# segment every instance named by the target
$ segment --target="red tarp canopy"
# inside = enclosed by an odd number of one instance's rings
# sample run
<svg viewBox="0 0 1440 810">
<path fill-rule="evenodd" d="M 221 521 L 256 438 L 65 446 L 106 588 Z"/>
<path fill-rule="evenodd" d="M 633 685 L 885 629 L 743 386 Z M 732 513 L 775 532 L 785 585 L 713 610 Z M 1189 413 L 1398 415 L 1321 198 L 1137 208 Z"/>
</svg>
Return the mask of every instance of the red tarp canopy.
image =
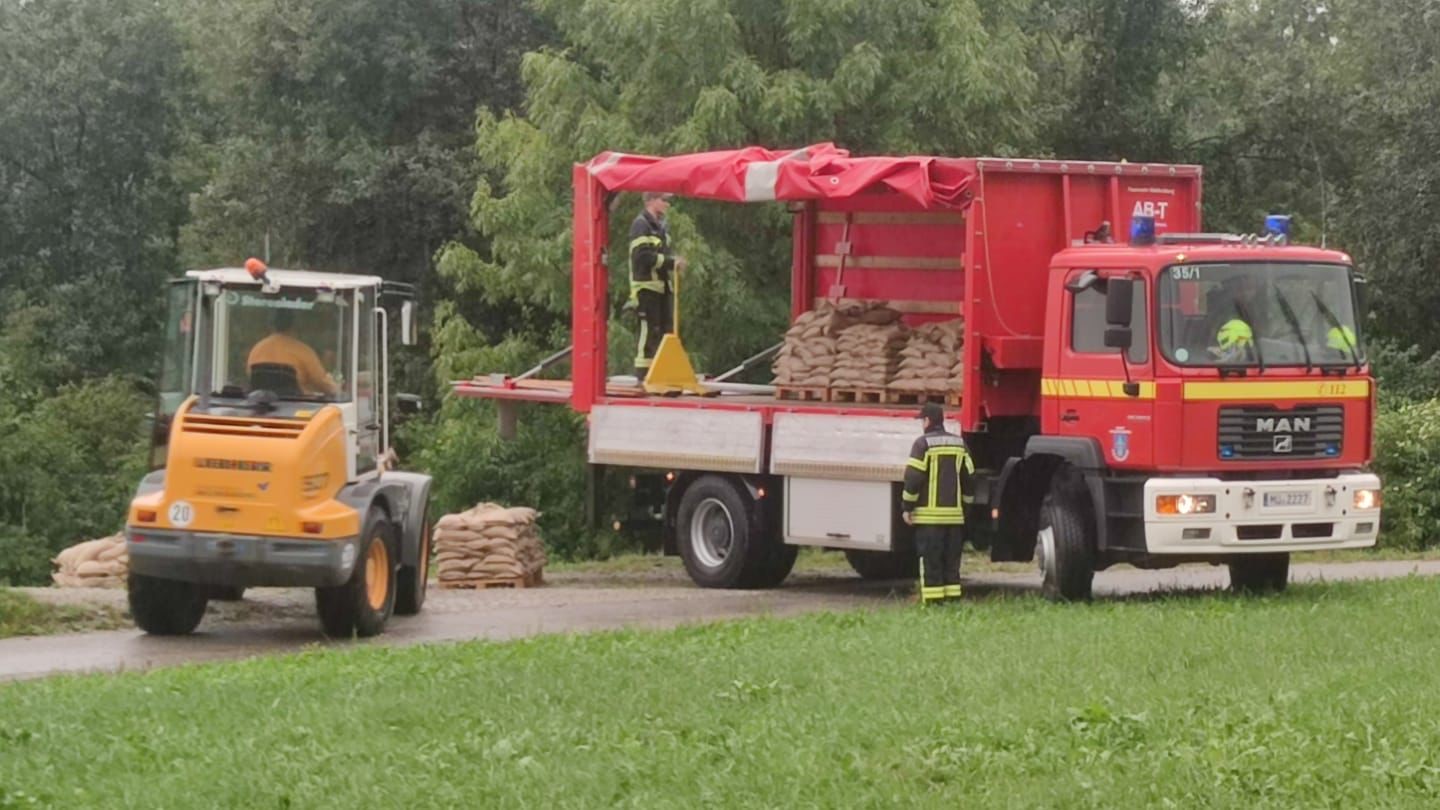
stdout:
<svg viewBox="0 0 1440 810">
<path fill-rule="evenodd" d="M 887 192 L 904 196 L 924 208 L 963 208 L 969 205 L 974 161 L 931 157 L 851 157 L 847 151 L 825 143 L 794 150 L 778 151 L 758 147 L 664 157 L 605 152 L 592 159 L 585 168 L 609 191 L 668 192 L 683 196 L 739 202 L 835 199 Z"/>
</svg>

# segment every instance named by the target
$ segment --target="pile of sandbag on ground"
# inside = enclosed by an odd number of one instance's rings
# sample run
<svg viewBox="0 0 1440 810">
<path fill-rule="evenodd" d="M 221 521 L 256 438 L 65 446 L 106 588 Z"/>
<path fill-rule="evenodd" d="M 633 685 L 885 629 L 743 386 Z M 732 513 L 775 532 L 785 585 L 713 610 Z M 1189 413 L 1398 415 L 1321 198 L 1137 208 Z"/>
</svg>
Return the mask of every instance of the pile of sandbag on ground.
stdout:
<svg viewBox="0 0 1440 810">
<path fill-rule="evenodd" d="M 849 326 L 838 334 L 836 349 L 836 359 L 830 377 L 830 387 L 844 389 L 883 389 L 898 369 L 901 351 L 907 344 L 907 328 L 899 321 L 902 314 L 881 304 L 869 308 L 862 314 L 860 323 Z"/>
<path fill-rule="evenodd" d="M 435 557 L 440 582 L 538 576 L 547 560 L 536 526 L 537 511 L 526 507 L 509 508 L 486 502 L 462 513 L 446 515 L 436 523 L 433 536 Z"/>
<path fill-rule="evenodd" d="M 122 533 L 103 538 L 80 543 L 63 550 L 52 561 L 57 570 L 52 573 L 52 579 L 57 586 L 64 588 L 89 588 L 124 587 L 128 572 L 128 553 L 124 535 Z"/>
<path fill-rule="evenodd" d="M 961 350 L 963 343 L 963 319 L 925 324 L 911 329 L 906 346 L 901 350 L 899 367 L 888 386 L 893 391 L 909 393 L 936 393 L 961 391 L 963 384 Z"/>
</svg>

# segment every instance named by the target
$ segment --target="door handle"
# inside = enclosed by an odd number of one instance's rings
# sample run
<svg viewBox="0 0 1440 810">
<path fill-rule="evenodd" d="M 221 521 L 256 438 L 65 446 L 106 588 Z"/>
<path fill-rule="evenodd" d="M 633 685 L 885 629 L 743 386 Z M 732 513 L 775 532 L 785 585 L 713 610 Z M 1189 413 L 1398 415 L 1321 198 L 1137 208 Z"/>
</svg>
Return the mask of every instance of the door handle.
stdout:
<svg viewBox="0 0 1440 810">
<path fill-rule="evenodd" d="M 1062 422 L 1078 422 L 1080 417 L 1076 410 L 1071 409 L 1065 411 L 1060 418 Z"/>
</svg>

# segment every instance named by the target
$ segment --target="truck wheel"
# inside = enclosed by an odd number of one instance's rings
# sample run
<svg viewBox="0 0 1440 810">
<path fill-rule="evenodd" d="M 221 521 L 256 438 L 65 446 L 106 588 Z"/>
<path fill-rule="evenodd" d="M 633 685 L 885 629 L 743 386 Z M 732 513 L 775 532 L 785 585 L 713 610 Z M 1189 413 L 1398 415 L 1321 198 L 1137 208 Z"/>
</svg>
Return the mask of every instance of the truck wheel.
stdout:
<svg viewBox="0 0 1440 810">
<path fill-rule="evenodd" d="M 1290 555 L 1285 553 L 1236 556 L 1228 562 L 1231 588 L 1235 593 L 1254 594 L 1284 591 L 1287 585 Z"/>
<path fill-rule="evenodd" d="M 391 541 L 392 527 L 380 509 L 371 508 L 362 529 L 359 553 L 351 579 L 342 585 L 315 589 L 317 610 L 325 634 L 333 638 L 370 637 L 381 633 L 394 608 L 396 595 L 396 561 L 395 544 Z"/>
<path fill-rule="evenodd" d="M 918 559 L 914 551 L 885 551 L 845 550 L 845 556 L 851 567 L 862 579 L 874 581 L 886 580 L 913 579 L 918 575 Z"/>
<path fill-rule="evenodd" d="M 399 571 L 394 612 L 398 615 L 414 615 L 419 613 L 424 605 L 428 590 L 429 568 L 432 539 L 430 524 L 427 518 L 421 526 L 421 534 L 419 538 L 419 558 L 417 566 L 402 566 Z"/>
<path fill-rule="evenodd" d="M 137 626 L 147 634 L 168 636 L 189 634 L 197 627 L 204 615 L 207 605 L 207 586 L 131 573 L 127 581 L 130 612 Z"/>
<path fill-rule="evenodd" d="M 1054 475 L 1049 493 L 1045 496 L 1040 513 L 1035 554 L 1037 564 L 1042 576 L 1042 594 L 1051 601 L 1086 601 L 1091 599 L 1095 557 L 1095 541 L 1088 500 L 1077 472 L 1068 467 L 1061 467 Z"/>
<path fill-rule="evenodd" d="M 212 586 L 209 591 L 209 599 L 217 601 L 224 601 L 231 602 L 242 601 L 246 588 L 243 586 Z"/>
<path fill-rule="evenodd" d="M 787 551 L 778 538 L 768 537 L 752 500 L 730 479 L 717 475 L 706 475 L 696 480 L 682 496 L 677 515 L 677 546 L 688 574 L 698 586 L 710 588 L 752 588 L 772 586 L 779 583 L 793 566 L 795 550 Z"/>
</svg>

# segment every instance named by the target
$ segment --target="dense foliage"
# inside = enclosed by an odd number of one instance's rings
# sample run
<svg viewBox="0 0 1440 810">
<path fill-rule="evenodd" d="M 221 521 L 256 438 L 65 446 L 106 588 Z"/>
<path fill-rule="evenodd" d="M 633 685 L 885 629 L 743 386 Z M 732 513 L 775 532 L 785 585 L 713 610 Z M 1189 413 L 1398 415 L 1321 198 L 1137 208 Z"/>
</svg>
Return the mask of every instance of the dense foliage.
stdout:
<svg viewBox="0 0 1440 810">
<path fill-rule="evenodd" d="M 1432 397 L 1440 380 L 1440 333 L 1426 327 L 1440 302 L 1440 29 L 1432 4 L 1409 2 L 1111 0 L 662 0 L 183 0 L 165 5 L 129 0 L 0 0 L 0 417 L 8 428 L 0 444 L 34 462 L 0 498 L 0 579 L 37 580 L 57 545 L 114 528 L 140 460 L 164 279 L 189 266 L 229 263 L 267 251 L 275 264 L 367 272 L 418 283 L 432 316 L 425 352 L 402 357 L 399 387 L 424 392 L 434 407 L 400 435 L 408 459 L 440 475 L 441 509 L 488 497 L 535 501 L 564 554 L 602 553 L 611 541 L 581 531 L 583 426 L 568 413 L 525 409 L 517 443 L 498 443 L 492 406 L 437 401 L 451 379 L 486 370 L 518 370 L 568 342 L 568 166 L 605 149 L 665 152 L 756 143 L 782 147 L 829 140 L 858 152 L 990 153 L 1194 162 L 1205 165 L 1208 226 L 1249 231 L 1272 209 L 1295 213 L 1303 240 L 1346 247 L 1374 280 L 1372 332 L 1388 341 L 1376 353 L 1390 404 Z M 703 366 L 715 369 L 768 345 L 786 318 L 787 218 L 781 208 L 682 203 L 673 210 L 675 238 L 692 262 L 685 302 L 686 340 Z M 632 351 L 627 319 L 613 326 L 615 367 Z M 57 410 L 72 401 L 113 410 L 102 420 Z M 49 471 L 73 470 L 87 481 L 49 490 Z M 624 228 L 639 201 L 619 198 L 614 228 Z"/>
</svg>

